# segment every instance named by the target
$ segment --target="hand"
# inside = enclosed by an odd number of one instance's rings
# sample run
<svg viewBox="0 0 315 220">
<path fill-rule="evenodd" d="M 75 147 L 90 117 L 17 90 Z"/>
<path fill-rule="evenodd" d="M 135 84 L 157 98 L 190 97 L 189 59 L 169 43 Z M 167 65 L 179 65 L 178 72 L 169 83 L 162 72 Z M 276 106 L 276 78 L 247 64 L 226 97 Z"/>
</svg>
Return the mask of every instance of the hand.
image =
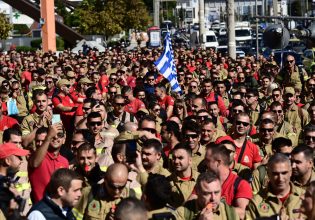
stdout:
<svg viewBox="0 0 315 220">
<path fill-rule="evenodd" d="M 148 131 L 140 130 L 139 131 L 139 138 L 144 137 L 148 139 L 153 139 L 151 138 L 156 139 L 158 138 L 155 136 L 156 135 Z"/>
<path fill-rule="evenodd" d="M 143 166 L 142 161 L 141 153 L 137 151 L 136 153 L 137 155 L 136 160 L 134 164 L 130 164 L 129 166 L 135 171 L 138 173 L 142 172 L 146 172 Z"/>
<path fill-rule="evenodd" d="M 212 209 L 208 209 L 206 206 L 202 211 L 200 215 L 199 220 L 210 220 L 214 219 Z"/>
<path fill-rule="evenodd" d="M 289 220 L 289 217 L 286 213 L 285 207 L 284 209 L 283 207 L 280 211 L 280 220 Z"/>
<path fill-rule="evenodd" d="M 62 123 L 57 123 L 49 127 L 48 133 L 46 137 L 46 138 L 51 139 L 57 135 L 57 133 L 62 132 L 63 132 L 63 127 Z"/>
</svg>

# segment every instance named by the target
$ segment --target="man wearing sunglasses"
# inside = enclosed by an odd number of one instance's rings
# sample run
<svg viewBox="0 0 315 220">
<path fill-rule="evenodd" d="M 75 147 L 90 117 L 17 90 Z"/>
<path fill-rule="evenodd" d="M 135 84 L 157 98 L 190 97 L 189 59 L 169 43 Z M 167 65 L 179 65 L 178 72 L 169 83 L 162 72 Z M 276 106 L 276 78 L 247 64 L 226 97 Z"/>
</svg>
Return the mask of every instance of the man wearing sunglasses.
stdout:
<svg viewBox="0 0 315 220">
<path fill-rule="evenodd" d="M 51 126 L 50 126 L 46 137 L 43 143 L 31 156 L 29 160 L 29 177 L 32 189 L 31 196 L 33 204 L 37 202 L 43 198 L 45 189 L 46 188 L 51 176 L 54 171 L 60 168 L 68 168 L 69 164 L 68 160 L 64 157 L 60 155 L 60 150 L 61 146 L 65 143 L 66 136 L 64 128 L 62 123 L 57 123 Z"/>
<path fill-rule="evenodd" d="M 120 163 L 116 163 L 109 166 L 106 172 L 103 183 L 98 184 L 92 187 L 88 187 L 84 188 L 82 192 L 82 196 L 79 201 L 77 205 L 74 207 L 73 212 L 77 219 L 81 216 L 81 219 L 101 219 L 99 220 L 108 219 L 114 219 L 114 214 L 116 206 L 120 201 L 121 199 L 129 197 L 132 194 L 130 189 L 126 186 L 128 179 L 128 169 L 124 164 Z"/>
<path fill-rule="evenodd" d="M 251 169 L 255 169 L 259 166 L 262 159 L 260 155 L 258 146 L 253 143 L 249 140 L 247 138 L 251 129 L 251 125 L 250 118 L 247 113 L 240 113 L 236 115 L 232 129 L 233 129 L 231 137 L 232 137 L 236 146 L 236 155 L 235 160 L 239 163 L 243 164 Z"/>
</svg>

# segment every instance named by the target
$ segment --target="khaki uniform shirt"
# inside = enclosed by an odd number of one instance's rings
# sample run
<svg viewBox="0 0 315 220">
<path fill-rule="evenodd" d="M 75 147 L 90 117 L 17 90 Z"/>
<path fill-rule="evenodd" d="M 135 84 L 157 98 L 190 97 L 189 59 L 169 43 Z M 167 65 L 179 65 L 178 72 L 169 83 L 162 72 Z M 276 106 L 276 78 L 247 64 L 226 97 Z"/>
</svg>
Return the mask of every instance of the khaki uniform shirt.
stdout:
<svg viewBox="0 0 315 220">
<path fill-rule="evenodd" d="M 308 184 L 303 185 L 293 178 L 291 178 L 292 181 L 294 185 L 304 190 L 306 190 L 308 186 L 309 186 L 311 182 L 315 180 L 315 171 L 313 170 L 312 169 L 312 173 L 310 178 L 308 182 L 306 183 Z"/>
<path fill-rule="evenodd" d="M 198 151 L 194 153 L 193 151 L 192 156 L 192 166 L 193 170 L 198 170 L 198 165 L 204 160 L 206 151 L 205 148 L 205 146 L 199 145 L 199 147 Z"/>
<path fill-rule="evenodd" d="M 162 163 L 158 163 L 153 169 L 150 173 L 154 174 L 158 174 L 162 175 L 166 177 L 170 175 L 170 172 L 164 168 L 163 169 L 163 165 Z M 140 172 L 142 173 L 138 173 L 137 180 L 141 185 L 141 186 L 145 186 L 145 185 L 147 182 L 149 175 L 149 173 L 147 172 Z"/>
<path fill-rule="evenodd" d="M 256 110 L 250 110 L 250 114 L 249 114 L 253 125 L 256 125 L 259 119 L 260 115 L 260 110 L 261 112 L 260 107 L 260 106 L 258 103 L 255 109 Z"/>
<path fill-rule="evenodd" d="M 190 200 L 182 206 L 178 207 L 175 212 L 175 214 L 176 220 L 198 220 L 201 212 L 203 210 L 200 210 L 197 206 L 197 201 L 195 200 Z M 226 206 L 229 206 L 225 203 L 221 202 L 219 205 L 219 206 L 216 211 L 213 212 L 213 219 L 211 220 L 230 220 L 227 215 Z M 235 218 L 232 219 L 234 220 L 239 220 L 239 216 L 236 213 L 234 209 L 235 208 L 229 207 L 233 209 Z M 189 214 L 189 216 L 186 215 Z M 188 212 L 187 210 L 188 208 Z"/>
<path fill-rule="evenodd" d="M 220 137 L 226 136 L 227 134 L 222 130 L 217 129 L 214 133 L 210 142 L 214 142 Z"/>
<path fill-rule="evenodd" d="M 267 188 L 269 181 L 268 175 L 267 174 L 266 165 L 260 165 L 258 168 L 253 171 L 252 176 L 251 187 L 254 195 L 258 193 L 259 191 Z"/>
<path fill-rule="evenodd" d="M 298 135 L 294 132 L 293 127 L 291 124 L 286 121 L 283 121 L 279 126 L 278 124 L 275 128 L 275 131 L 279 134 L 291 140 L 292 142 L 293 147 L 297 146 L 298 142 Z"/>
<path fill-rule="evenodd" d="M 174 213 L 174 209 L 172 207 L 166 206 L 168 207 L 164 207 L 160 209 L 148 211 L 148 219 L 151 219 L 152 218 L 154 214 L 169 213 L 173 214 Z"/>
<path fill-rule="evenodd" d="M 298 137 L 300 133 L 302 128 L 302 125 L 307 125 L 309 121 L 309 117 L 308 112 L 303 109 L 301 109 L 302 117 L 302 119 L 299 114 L 299 110 L 298 106 L 294 104 L 292 108 L 289 110 L 285 112 L 284 120 L 288 122 L 292 125 L 295 132 L 297 132 L 296 133 Z"/>
<path fill-rule="evenodd" d="M 16 98 L 17 107 L 19 112 L 18 115 L 23 117 L 27 115 L 28 114 L 28 110 L 26 105 L 26 101 L 23 95 L 21 95 Z"/>
<path fill-rule="evenodd" d="M 40 123 L 41 117 L 36 112 L 34 113 L 29 115 L 24 118 L 22 122 L 21 126 L 22 136 L 30 134 L 34 129 L 34 127 Z M 50 123 L 46 118 L 45 118 L 43 122 L 43 125 L 46 127 L 48 127 Z"/>
<path fill-rule="evenodd" d="M 230 102 L 228 94 L 226 93 L 225 95 L 221 96 L 224 102 L 225 107 L 228 109 L 230 105 Z"/>
<path fill-rule="evenodd" d="M 182 180 L 179 176 L 178 177 L 174 171 L 168 178 L 169 179 L 172 186 L 172 194 L 171 198 L 172 202 L 170 204 L 174 207 L 176 208 L 180 206 L 185 202 L 186 202 L 189 197 L 193 191 L 195 186 L 196 181 L 199 174 L 199 173 L 193 170 L 192 171 L 192 175 L 190 179 L 188 180 Z"/>
<path fill-rule="evenodd" d="M 116 206 L 121 200 L 121 199 L 129 197 L 130 190 L 129 190 L 126 186 L 122 192 L 121 197 L 114 200 L 110 200 L 105 196 L 107 195 L 102 195 L 98 197 L 94 197 L 91 191 L 91 187 L 85 187 L 82 191 L 82 195 L 78 203 L 72 210 L 73 213 L 77 220 L 104 220 L 108 214 L 112 211 L 111 209 L 116 207 Z M 100 185 L 100 187 L 104 187 L 102 186 Z M 106 192 L 103 193 L 106 194 Z"/>
<path fill-rule="evenodd" d="M 291 191 L 289 196 L 283 204 L 280 199 L 270 192 L 268 192 L 268 188 L 261 190 L 258 194 L 254 195 L 254 197 L 249 203 L 246 210 L 246 220 L 252 220 L 263 217 L 269 217 L 275 215 L 280 215 L 280 209 L 284 209 L 287 216 L 291 219 L 296 219 L 300 217 L 300 215 L 297 211 L 301 205 L 301 200 L 300 196 L 304 194 L 304 190 L 297 187 L 290 183 Z"/>
</svg>

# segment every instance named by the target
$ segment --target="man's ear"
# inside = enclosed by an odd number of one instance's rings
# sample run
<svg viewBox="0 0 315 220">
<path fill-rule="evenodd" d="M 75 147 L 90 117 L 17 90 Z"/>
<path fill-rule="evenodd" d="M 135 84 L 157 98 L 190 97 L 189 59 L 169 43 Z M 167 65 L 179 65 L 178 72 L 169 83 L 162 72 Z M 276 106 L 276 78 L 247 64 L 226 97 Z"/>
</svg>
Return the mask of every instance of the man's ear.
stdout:
<svg viewBox="0 0 315 220">
<path fill-rule="evenodd" d="M 66 192 L 66 190 L 61 186 L 60 185 L 57 189 L 57 192 L 59 196 L 61 196 L 65 194 Z"/>
</svg>

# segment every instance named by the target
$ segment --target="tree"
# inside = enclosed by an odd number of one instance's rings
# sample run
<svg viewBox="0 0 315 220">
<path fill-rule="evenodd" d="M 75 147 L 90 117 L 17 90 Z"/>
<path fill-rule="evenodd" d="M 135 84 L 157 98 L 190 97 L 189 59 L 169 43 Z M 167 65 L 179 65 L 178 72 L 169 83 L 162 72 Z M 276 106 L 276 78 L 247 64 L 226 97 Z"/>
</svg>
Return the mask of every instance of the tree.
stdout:
<svg viewBox="0 0 315 220">
<path fill-rule="evenodd" d="M 11 24 L 10 23 L 8 19 L 4 13 L 0 12 L 0 39 L 6 40 L 9 36 L 10 31 L 14 30 L 13 29 L 13 25 Z"/>
<path fill-rule="evenodd" d="M 142 0 L 83 0 L 79 7 L 75 9 L 75 10 L 72 16 L 76 19 L 72 26 L 77 26 L 80 32 L 84 34 L 99 34 L 107 36 L 111 36 L 119 33 L 124 30 L 133 29 L 137 29 L 142 30 L 146 28 L 148 24 L 150 19 L 148 15 L 147 9 L 145 5 Z"/>
</svg>

